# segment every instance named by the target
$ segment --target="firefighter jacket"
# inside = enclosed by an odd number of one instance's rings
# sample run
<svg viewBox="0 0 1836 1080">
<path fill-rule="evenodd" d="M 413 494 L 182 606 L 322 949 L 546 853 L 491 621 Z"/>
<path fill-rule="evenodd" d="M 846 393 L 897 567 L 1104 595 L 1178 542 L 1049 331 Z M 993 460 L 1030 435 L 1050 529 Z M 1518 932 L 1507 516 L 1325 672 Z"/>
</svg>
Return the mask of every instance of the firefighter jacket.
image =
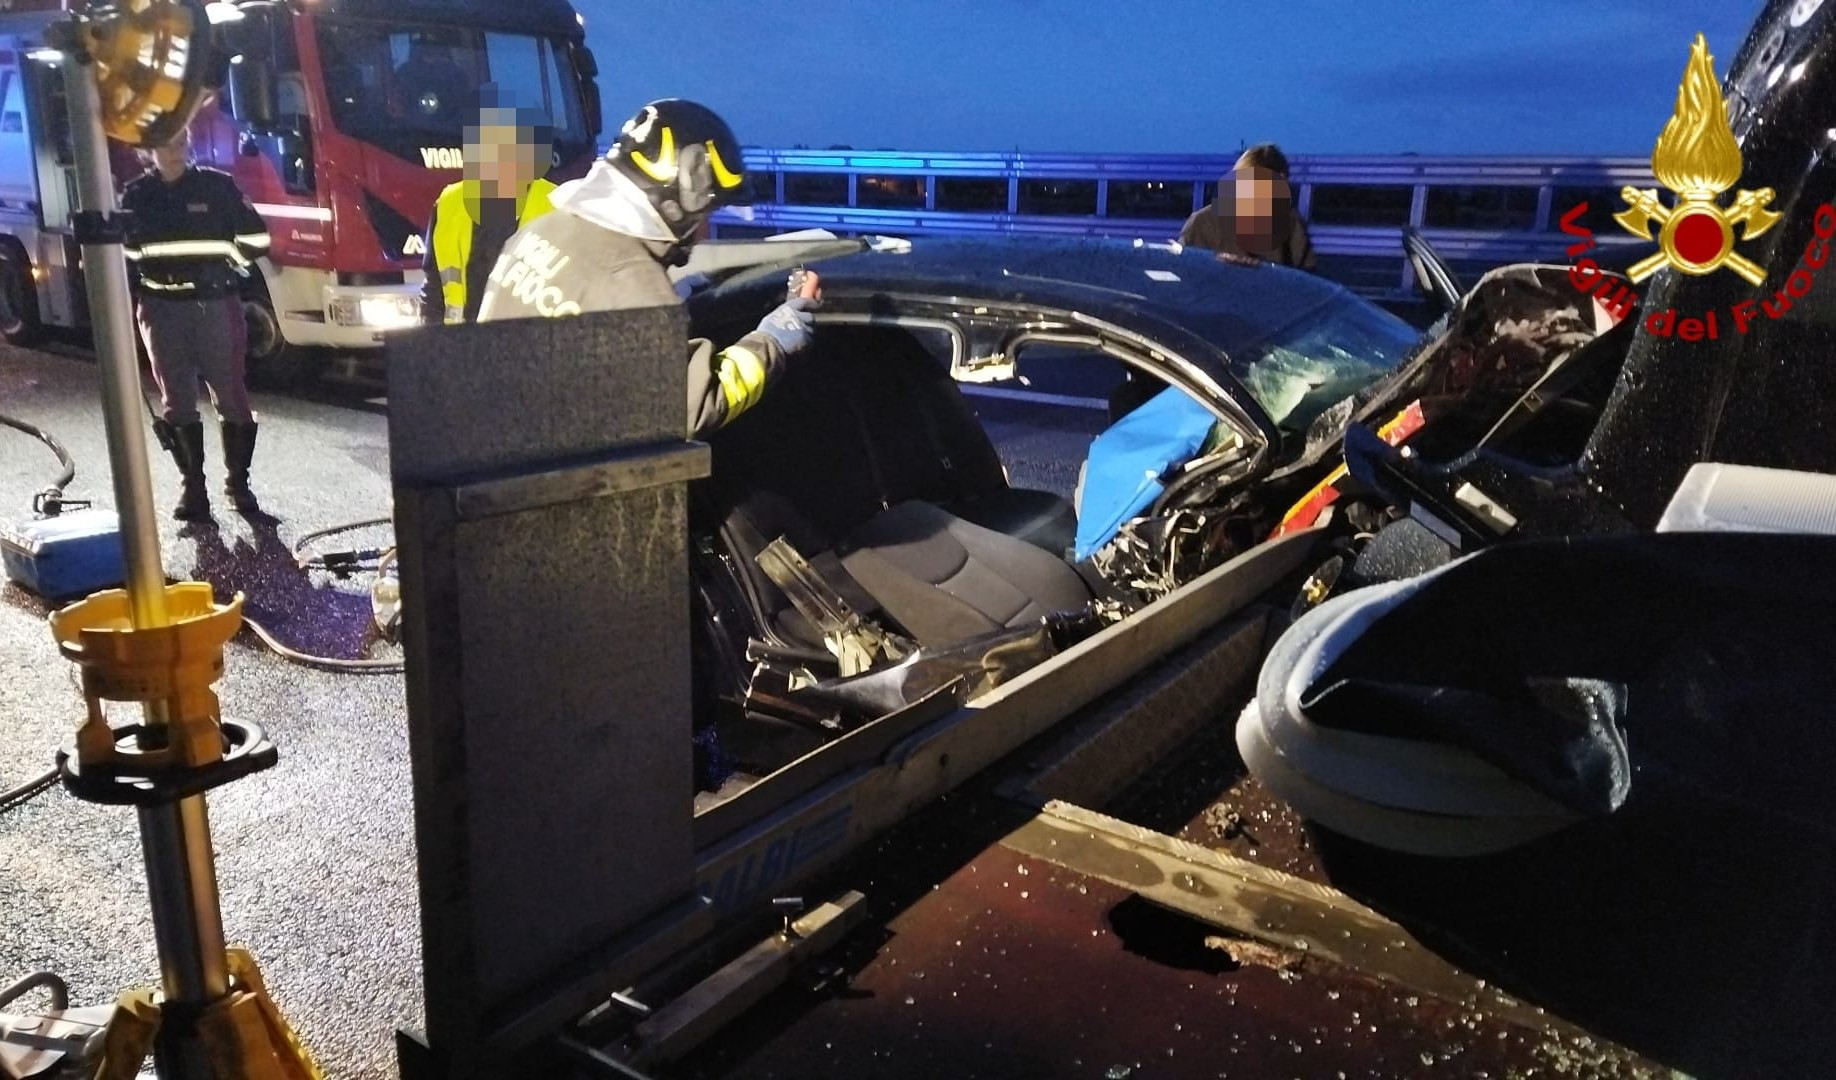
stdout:
<svg viewBox="0 0 1836 1080">
<path fill-rule="evenodd" d="M 167 183 L 155 168 L 128 183 L 120 203 L 127 215 L 124 247 L 136 296 L 176 299 L 208 299 L 237 294 L 253 260 L 267 253 L 270 241 L 266 225 L 226 172 L 192 165 L 174 182 Z"/>
<path fill-rule="evenodd" d="M 560 186 L 554 197 L 555 211 L 523 228 L 506 244 L 487 280 L 479 321 L 577 315 L 588 312 L 673 305 L 681 302 L 664 263 L 674 242 L 639 190 L 602 161 L 583 180 Z M 687 412 L 689 437 L 700 437 L 722 426 L 757 402 L 785 361 L 783 348 L 767 334 L 755 330 L 721 351 L 704 338 L 689 341 Z"/>
<path fill-rule="evenodd" d="M 476 321 L 482 290 L 468 287 L 486 276 L 503 244 L 516 230 L 552 210 L 550 197 L 556 185 L 542 178 L 531 183 L 524 196 L 515 200 L 468 197 L 468 189 L 476 192 L 477 181 L 463 181 L 446 186 L 436 201 L 428 227 L 423 260 L 422 322 L 428 324 Z"/>
</svg>

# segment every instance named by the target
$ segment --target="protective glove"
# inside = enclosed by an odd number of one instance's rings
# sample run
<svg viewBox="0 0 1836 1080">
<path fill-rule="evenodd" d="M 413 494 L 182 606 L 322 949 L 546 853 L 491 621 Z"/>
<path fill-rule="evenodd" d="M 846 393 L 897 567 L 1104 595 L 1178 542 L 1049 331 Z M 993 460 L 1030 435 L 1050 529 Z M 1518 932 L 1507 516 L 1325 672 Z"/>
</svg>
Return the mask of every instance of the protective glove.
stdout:
<svg viewBox="0 0 1836 1080">
<path fill-rule="evenodd" d="M 764 318 L 758 326 L 758 331 L 773 339 L 787 355 L 800 351 L 809 344 L 814 328 L 814 319 L 810 312 L 817 302 L 810 299 L 801 297 L 791 299 L 780 305 Z"/>
</svg>

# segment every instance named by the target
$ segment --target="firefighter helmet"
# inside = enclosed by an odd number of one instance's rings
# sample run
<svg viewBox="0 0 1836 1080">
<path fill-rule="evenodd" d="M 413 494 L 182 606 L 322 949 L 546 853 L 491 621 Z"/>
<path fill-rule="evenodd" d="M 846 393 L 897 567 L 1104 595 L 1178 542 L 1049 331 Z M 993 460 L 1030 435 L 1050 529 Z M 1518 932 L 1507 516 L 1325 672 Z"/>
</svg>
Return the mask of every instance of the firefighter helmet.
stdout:
<svg viewBox="0 0 1836 1080">
<path fill-rule="evenodd" d="M 651 102 L 625 123 L 607 156 L 614 167 L 639 184 L 678 242 L 688 240 L 715 209 L 743 198 L 744 180 L 740 146 L 727 124 L 708 108 L 688 100 L 668 99 Z"/>
</svg>

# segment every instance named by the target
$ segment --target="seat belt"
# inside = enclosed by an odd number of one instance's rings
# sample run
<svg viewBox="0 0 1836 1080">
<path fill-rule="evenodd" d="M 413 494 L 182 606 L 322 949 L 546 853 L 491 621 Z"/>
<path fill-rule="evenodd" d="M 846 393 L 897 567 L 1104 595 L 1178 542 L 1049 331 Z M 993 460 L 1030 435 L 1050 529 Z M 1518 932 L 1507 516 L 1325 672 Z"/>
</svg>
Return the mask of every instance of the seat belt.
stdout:
<svg viewBox="0 0 1836 1080">
<path fill-rule="evenodd" d="M 804 558 L 782 535 L 763 548 L 755 559 L 763 572 L 788 597 L 797 610 L 819 630 L 829 651 L 836 657 L 841 677 L 862 674 L 882 659 L 896 662 L 917 649 L 916 643 L 883 629 L 876 622 L 855 612 L 830 581 Z"/>
</svg>

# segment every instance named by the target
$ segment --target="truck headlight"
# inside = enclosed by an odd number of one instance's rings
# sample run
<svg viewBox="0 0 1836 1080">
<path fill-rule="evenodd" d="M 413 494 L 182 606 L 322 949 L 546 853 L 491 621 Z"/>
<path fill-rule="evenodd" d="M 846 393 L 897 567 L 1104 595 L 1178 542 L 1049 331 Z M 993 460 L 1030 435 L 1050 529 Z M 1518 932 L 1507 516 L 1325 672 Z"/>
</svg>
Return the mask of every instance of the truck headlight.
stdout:
<svg viewBox="0 0 1836 1080">
<path fill-rule="evenodd" d="M 364 296 L 343 296 L 332 298 L 330 316 L 337 325 L 364 327 L 383 330 L 399 329 L 419 325 L 421 318 L 420 303 L 417 297 L 405 295 Z"/>
</svg>

